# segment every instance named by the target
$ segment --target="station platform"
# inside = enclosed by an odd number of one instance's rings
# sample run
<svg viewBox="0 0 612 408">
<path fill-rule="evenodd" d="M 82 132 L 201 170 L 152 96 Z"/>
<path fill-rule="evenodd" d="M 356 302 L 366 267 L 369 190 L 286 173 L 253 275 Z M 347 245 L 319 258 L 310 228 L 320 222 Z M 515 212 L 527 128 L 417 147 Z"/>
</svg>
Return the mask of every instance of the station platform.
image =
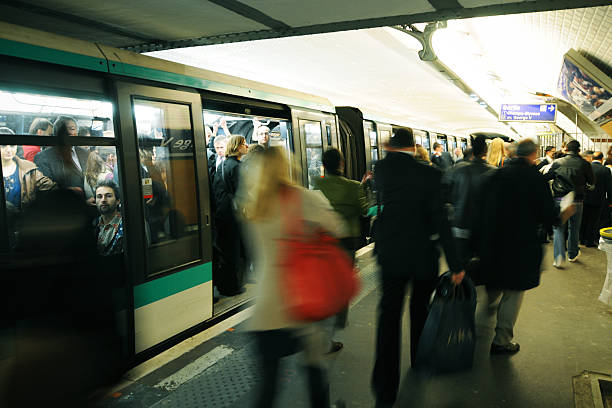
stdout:
<svg viewBox="0 0 612 408">
<path fill-rule="evenodd" d="M 402 383 L 396 407 L 438 407 L 449 408 L 472 407 L 544 407 L 567 408 L 574 407 L 573 378 L 586 370 L 612 374 L 612 309 L 597 300 L 604 281 L 606 270 L 606 254 L 594 248 L 581 248 L 582 254 L 577 263 L 566 263 L 564 269 L 552 268 L 552 243 L 546 246 L 541 286 L 526 293 L 515 331 L 515 340 L 521 344 L 521 351 L 513 356 L 490 356 L 489 346 L 493 336 L 493 327 L 479 326 L 474 369 L 469 372 L 424 380 L 418 378 L 410 372 L 408 339 L 409 335 L 408 313 L 404 313 L 402 357 Z M 229 408 L 251 406 L 259 378 L 252 337 L 240 323 L 224 329 L 222 333 L 196 345 L 193 338 L 184 353 L 178 350 L 166 352 L 166 359 L 156 367 L 149 366 L 138 379 L 138 368 L 126 376 L 126 382 L 100 403 L 103 408 L 147 408 L 170 407 Z M 366 251 L 358 259 L 362 280 L 362 291 L 351 304 L 348 327 L 336 334 L 335 339 L 344 342 L 344 349 L 328 357 L 332 400 L 344 399 L 348 407 L 374 407 L 374 399 L 370 389 L 370 381 L 375 345 L 376 309 L 381 292 L 377 279 L 377 266 L 371 252 Z M 306 379 L 300 366 L 300 356 L 287 357 L 282 365 L 277 407 L 309 407 Z"/>
</svg>

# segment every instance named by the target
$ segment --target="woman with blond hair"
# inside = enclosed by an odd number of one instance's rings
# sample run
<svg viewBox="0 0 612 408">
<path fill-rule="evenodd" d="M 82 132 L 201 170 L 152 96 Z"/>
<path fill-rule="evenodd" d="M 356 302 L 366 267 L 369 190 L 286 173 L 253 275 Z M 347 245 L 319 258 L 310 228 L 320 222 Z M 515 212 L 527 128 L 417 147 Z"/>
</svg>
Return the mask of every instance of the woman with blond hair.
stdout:
<svg viewBox="0 0 612 408">
<path fill-rule="evenodd" d="M 495 138 L 491 143 L 488 149 L 489 151 L 487 158 L 487 163 L 493 166 L 498 167 L 503 167 L 505 158 L 505 154 L 504 141 L 500 138 Z"/>
<path fill-rule="evenodd" d="M 427 151 L 424 147 L 420 145 L 416 145 L 415 158 L 417 160 L 423 163 L 423 164 L 432 165 L 432 164 L 431 160 Z"/>
<path fill-rule="evenodd" d="M 238 204 L 245 219 L 253 256 L 254 269 L 259 278 L 259 284 L 254 311 L 250 321 L 250 328 L 255 332 L 261 360 L 262 382 L 255 407 L 273 407 L 280 358 L 303 350 L 309 381 L 311 407 L 329 407 L 329 387 L 322 357 L 329 349 L 329 339 L 324 325 L 329 322 L 306 323 L 295 319 L 289 314 L 283 283 L 283 274 L 297 272 L 283 269 L 279 265 L 283 253 L 281 244 L 289 239 L 295 239 L 297 231 L 302 239 L 323 230 L 339 238 L 346 235 L 345 226 L 340 216 L 336 213 L 327 199 L 318 191 L 310 191 L 295 185 L 291 179 L 285 150 L 272 146 L 253 157 L 241 188 L 248 188 L 248 192 L 239 195 L 243 198 Z"/>
<path fill-rule="evenodd" d="M 246 260 L 243 241 L 235 212 L 234 200 L 239 187 L 241 160 L 247 153 L 248 147 L 244 136 L 234 135 L 228 139 L 225 151 L 226 159 L 220 164 L 215 173 L 213 183 L 215 236 L 214 241 L 217 251 L 217 262 L 213 262 L 213 281 L 221 295 L 228 296 L 233 296 L 244 292 L 243 279 L 246 266 Z"/>
<path fill-rule="evenodd" d="M 84 173 L 84 191 L 88 200 L 95 196 L 95 188 L 98 183 L 103 181 L 112 180 L 113 178 L 113 174 L 104 161 L 96 151 L 89 152 L 86 169 Z"/>
</svg>

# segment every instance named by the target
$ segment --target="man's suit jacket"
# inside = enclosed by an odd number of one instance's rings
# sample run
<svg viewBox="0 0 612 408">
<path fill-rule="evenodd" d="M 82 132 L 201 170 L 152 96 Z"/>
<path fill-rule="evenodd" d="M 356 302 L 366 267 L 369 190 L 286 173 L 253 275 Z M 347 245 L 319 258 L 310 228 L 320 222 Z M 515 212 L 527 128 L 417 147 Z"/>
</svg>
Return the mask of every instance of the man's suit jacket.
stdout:
<svg viewBox="0 0 612 408">
<path fill-rule="evenodd" d="M 609 169 L 598 162 L 595 161 L 591 164 L 595 178 L 594 189 L 586 191 L 584 200 L 585 204 L 599 207 L 607 204 L 607 203 L 612 197 L 612 176 Z"/>
<path fill-rule="evenodd" d="M 379 262 L 384 270 L 401 275 L 414 277 L 418 279 L 427 279 L 436 278 L 438 271 L 438 253 L 436 241 L 439 239 L 445 252 L 447 263 L 453 272 L 460 272 L 463 268 L 456 253 L 445 208 L 442 199 L 442 172 L 434 167 L 422 164 L 408 154 L 400 152 L 389 152 L 385 158 L 377 162 L 375 170 L 375 184 L 382 206 L 382 211 L 379 217 L 376 235 L 376 248 Z"/>
<path fill-rule="evenodd" d="M 42 173 L 58 184 L 62 188 L 75 187 L 84 188 L 84 178 L 83 174 L 86 169 L 88 156 L 90 154 L 84 149 L 77 146 L 75 148 L 81 169 L 80 171 L 73 162 L 71 152 L 68 152 L 68 157 L 66 161 L 60 153 L 59 148 L 54 146 L 46 149 L 36 155 L 34 162 Z"/>
</svg>

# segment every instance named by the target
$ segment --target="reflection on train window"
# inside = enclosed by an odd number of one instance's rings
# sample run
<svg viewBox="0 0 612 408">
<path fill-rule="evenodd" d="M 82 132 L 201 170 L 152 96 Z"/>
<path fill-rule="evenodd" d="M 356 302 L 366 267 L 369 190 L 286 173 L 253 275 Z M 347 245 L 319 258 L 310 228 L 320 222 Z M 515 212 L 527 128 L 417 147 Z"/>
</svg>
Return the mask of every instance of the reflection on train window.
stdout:
<svg viewBox="0 0 612 408">
<path fill-rule="evenodd" d="M 113 106 L 111 102 L 100 100 L 44 95 L 9 91 L 0 89 L 0 126 L 10 128 L 15 134 L 47 136 L 53 134 L 53 125 L 59 117 L 63 116 L 73 118 L 76 126 L 69 129 L 72 136 L 114 137 L 114 133 L 112 121 L 113 113 Z"/>
<path fill-rule="evenodd" d="M 200 221 L 198 203 L 196 193 L 196 174 L 192 124 L 189 106 L 179 104 L 134 99 L 134 110 L 140 158 L 140 165 L 145 221 L 145 233 L 147 240 L 147 266 L 149 274 L 165 271 L 201 259 L 200 240 Z"/>
<path fill-rule="evenodd" d="M 244 136 L 249 145 L 257 143 L 266 146 L 279 146 L 284 148 L 289 152 L 291 149 L 289 141 L 291 128 L 290 122 L 284 119 L 268 118 L 258 117 L 247 115 L 229 114 L 221 112 L 209 111 L 204 111 L 203 115 L 208 145 L 212 152 L 213 147 L 210 142 L 211 137 L 233 135 L 239 135 Z"/>
<path fill-rule="evenodd" d="M 371 160 L 374 162 L 378 160 L 378 150 L 377 135 L 376 131 L 371 130 L 369 133 L 370 142 L 371 150 Z"/>
<path fill-rule="evenodd" d="M 98 213 L 92 214 L 92 224 L 95 226 L 99 253 L 104 256 L 122 254 L 124 249 L 122 207 L 116 150 L 115 146 L 77 146 L 66 148 L 73 151 L 75 155 L 65 155 L 61 147 L 53 146 L 46 147 L 34 146 L 0 145 L 6 214 L 9 237 L 9 248 L 15 248 L 19 235 L 16 229 L 18 219 L 25 209 L 37 199 L 44 199 L 44 193 L 59 187 L 69 187 L 80 194 L 92 206 L 96 207 Z M 35 147 L 41 150 L 32 161 L 24 157 L 28 147 Z M 5 129 L 0 128 L 0 141 Z M 66 185 L 68 179 L 71 185 Z"/>
<path fill-rule="evenodd" d="M 324 173 L 322 164 L 323 144 L 320 122 L 316 122 L 300 121 L 300 126 L 306 141 L 306 156 L 308 176 L 308 185 L 309 189 L 314 189 L 314 184 L 316 179 L 322 177 Z"/>
</svg>

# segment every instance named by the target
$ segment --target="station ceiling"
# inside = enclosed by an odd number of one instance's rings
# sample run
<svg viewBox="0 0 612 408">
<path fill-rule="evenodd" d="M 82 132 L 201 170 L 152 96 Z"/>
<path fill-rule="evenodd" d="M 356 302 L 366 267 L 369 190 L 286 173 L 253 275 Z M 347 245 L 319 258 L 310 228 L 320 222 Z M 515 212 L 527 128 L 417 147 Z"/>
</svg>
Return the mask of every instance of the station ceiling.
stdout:
<svg viewBox="0 0 612 408">
<path fill-rule="evenodd" d="M 382 1 L 330 0 L 145 0 L 134 1 L 115 0 L 3 0 L 0 4 L 0 19 L 12 23 L 84 40 L 142 52 L 194 46 L 304 35 L 454 19 L 606 5 L 610 1 L 594 0 L 551 0 L 529 1 L 495 0 L 389 0 Z"/>
</svg>

